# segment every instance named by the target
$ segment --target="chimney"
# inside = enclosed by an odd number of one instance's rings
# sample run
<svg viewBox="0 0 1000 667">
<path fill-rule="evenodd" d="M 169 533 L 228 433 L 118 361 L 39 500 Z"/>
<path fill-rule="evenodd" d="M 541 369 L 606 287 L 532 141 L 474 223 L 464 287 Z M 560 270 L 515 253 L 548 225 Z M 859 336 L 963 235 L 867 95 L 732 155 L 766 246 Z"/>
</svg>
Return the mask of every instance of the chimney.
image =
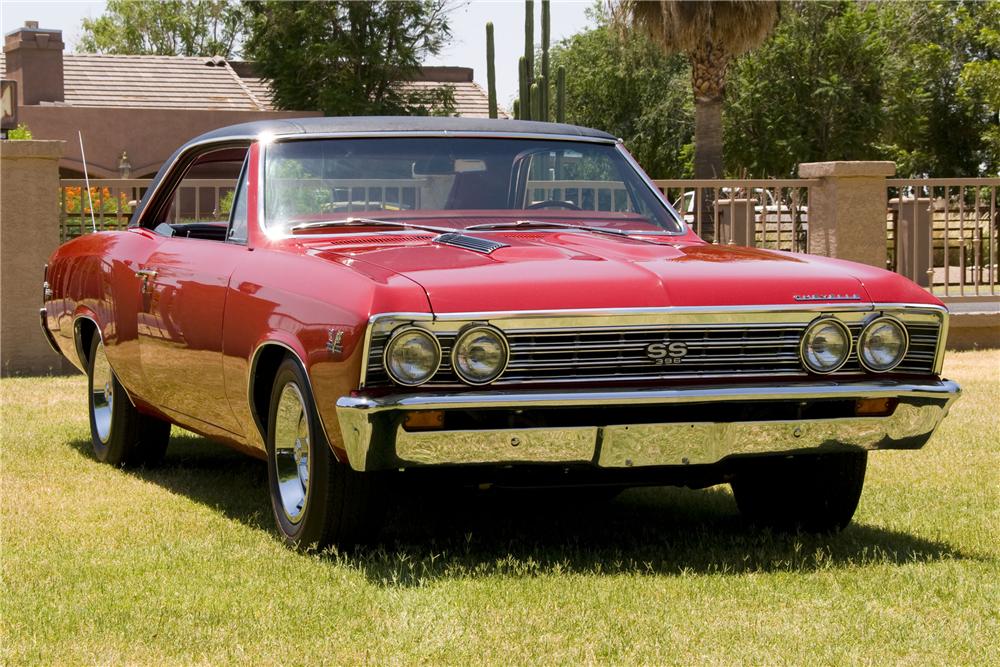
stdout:
<svg viewBox="0 0 1000 667">
<path fill-rule="evenodd" d="M 34 105 L 44 102 L 64 102 L 63 55 L 64 44 L 60 30 L 39 29 L 37 21 L 26 21 L 24 27 L 8 33 L 5 37 L 4 51 L 6 59 L 6 76 L 17 81 L 21 105 Z"/>
</svg>

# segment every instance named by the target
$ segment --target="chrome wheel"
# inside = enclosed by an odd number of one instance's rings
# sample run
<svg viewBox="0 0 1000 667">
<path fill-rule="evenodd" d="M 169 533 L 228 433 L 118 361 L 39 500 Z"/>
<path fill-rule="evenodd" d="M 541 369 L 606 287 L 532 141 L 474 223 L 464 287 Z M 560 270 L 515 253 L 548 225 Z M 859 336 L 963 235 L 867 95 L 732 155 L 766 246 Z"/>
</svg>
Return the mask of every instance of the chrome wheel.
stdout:
<svg viewBox="0 0 1000 667">
<path fill-rule="evenodd" d="M 293 524 L 297 524 L 301 519 L 307 504 L 309 493 L 310 461 L 310 444 L 309 419 L 302 394 L 294 383 L 288 383 L 282 389 L 275 417 L 273 454 L 279 495 L 285 516 Z"/>
<path fill-rule="evenodd" d="M 98 437 L 102 443 L 107 444 L 110 437 L 114 403 L 114 376 L 107 358 L 103 342 L 98 342 L 93 355 L 92 370 L 92 384 L 91 407 L 95 427 Z"/>
</svg>

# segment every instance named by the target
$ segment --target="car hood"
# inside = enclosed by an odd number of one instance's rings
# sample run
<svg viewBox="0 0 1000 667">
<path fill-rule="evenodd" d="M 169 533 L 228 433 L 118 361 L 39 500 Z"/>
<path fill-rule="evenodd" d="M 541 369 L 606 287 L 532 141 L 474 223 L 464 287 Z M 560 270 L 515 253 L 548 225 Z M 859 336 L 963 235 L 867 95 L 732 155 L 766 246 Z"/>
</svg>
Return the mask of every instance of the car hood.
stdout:
<svg viewBox="0 0 1000 667">
<path fill-rule="evenodd" d="M 488 254 L 434 242 L 432 235 L 374 235 L 354 241 L 346 239 L 302 240 L 309 253 L 346 264 L 368 263 L 402 275 L 424 287 L 434 313 L 539 310 L 795 304 L 822 302 L 847 303 L 872 303 L 873 297 L 867 283 L 876 283 L 876 300 L 900 301 L 907 296 L 885 286 L 886 280 L 908 282 L 893 274 L 857 264 L 780 251 L 708 244 L 700 241 L 652 242 L 591 233 L 544 231 L 477 234 L 506 245 Z M 926 292 L 918 288 L 908 296 L 926 301 Z"/>
</svg>

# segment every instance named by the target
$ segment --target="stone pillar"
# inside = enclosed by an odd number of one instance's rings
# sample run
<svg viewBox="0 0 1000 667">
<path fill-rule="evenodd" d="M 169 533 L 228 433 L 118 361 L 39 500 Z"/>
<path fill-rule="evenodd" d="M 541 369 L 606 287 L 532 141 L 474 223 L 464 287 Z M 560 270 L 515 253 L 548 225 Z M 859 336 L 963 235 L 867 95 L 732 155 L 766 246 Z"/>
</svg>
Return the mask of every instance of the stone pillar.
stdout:
<svg viewBox="0 0 1000 667">
<path fill-rule="evenodd" d="M 754 208 L 756 201 L 744 198 L 738 199 L 721 199 L 716 202 L 716 207 L 719 212 L 719 228 L 716 235 L 716 241 L 721 244 L 754 247 L 755 243 L 756 212 Z"/>
<path fill-rule="evenodd" d="M 62 358 L 51 350 L 40 329 L 39 310 L 42 300 L 43 268 L 49 256 L 59 244 L 59 162 L 65 141 L 5 141 L 0 143 L 0 375 L 39 374 L 62 370 Z"/>
<path fill-rule="evenodd" d="M 895 164 L 890 161 L 839 161 L 833 162 L 803 163 L 799 165 L 799 178 L 818 179 L 820 183 L 810 188 L 808 218 L 808 253 L 860 262 L 884 269 L 886 265 L 886 203 L 887 197 L 886 178 L 895 174 Z"/>
<path fill-rule="evenodd" d="M 932 199 L 928 197 L 905 197 L 889 200 L 889 208 L 894 211 L 896 219 L 895 233 L 896 271 L 923 287 L 928 287 L 930 276 L 928 272 L 932 265 L 931 256 Z"/>
</svg>

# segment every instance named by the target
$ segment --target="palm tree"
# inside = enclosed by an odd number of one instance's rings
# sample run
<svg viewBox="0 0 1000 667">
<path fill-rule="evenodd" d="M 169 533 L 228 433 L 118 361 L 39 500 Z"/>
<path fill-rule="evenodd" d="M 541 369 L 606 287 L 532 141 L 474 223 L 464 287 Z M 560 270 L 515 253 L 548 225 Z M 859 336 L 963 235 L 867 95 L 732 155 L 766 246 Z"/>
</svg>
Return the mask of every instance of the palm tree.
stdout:
<svg viewBox="0 0 1000 667">
<path fill-rule="evenodd" d="M 676 0 L 672 1 L 620 0 L 615 12 L 620 22 L 645 32 L 667 53 L 684 52 L 690 61 L 695 107 L 695 149 L 694 166 L 695 178 L 721 178 L 723 174 L 723 143 L 722 112 L 727 68 L 732 59 L 754 48 L 764 41 L 776 24 L 779 14 L 779 3 L 773 0 Z"/>
</svg>

